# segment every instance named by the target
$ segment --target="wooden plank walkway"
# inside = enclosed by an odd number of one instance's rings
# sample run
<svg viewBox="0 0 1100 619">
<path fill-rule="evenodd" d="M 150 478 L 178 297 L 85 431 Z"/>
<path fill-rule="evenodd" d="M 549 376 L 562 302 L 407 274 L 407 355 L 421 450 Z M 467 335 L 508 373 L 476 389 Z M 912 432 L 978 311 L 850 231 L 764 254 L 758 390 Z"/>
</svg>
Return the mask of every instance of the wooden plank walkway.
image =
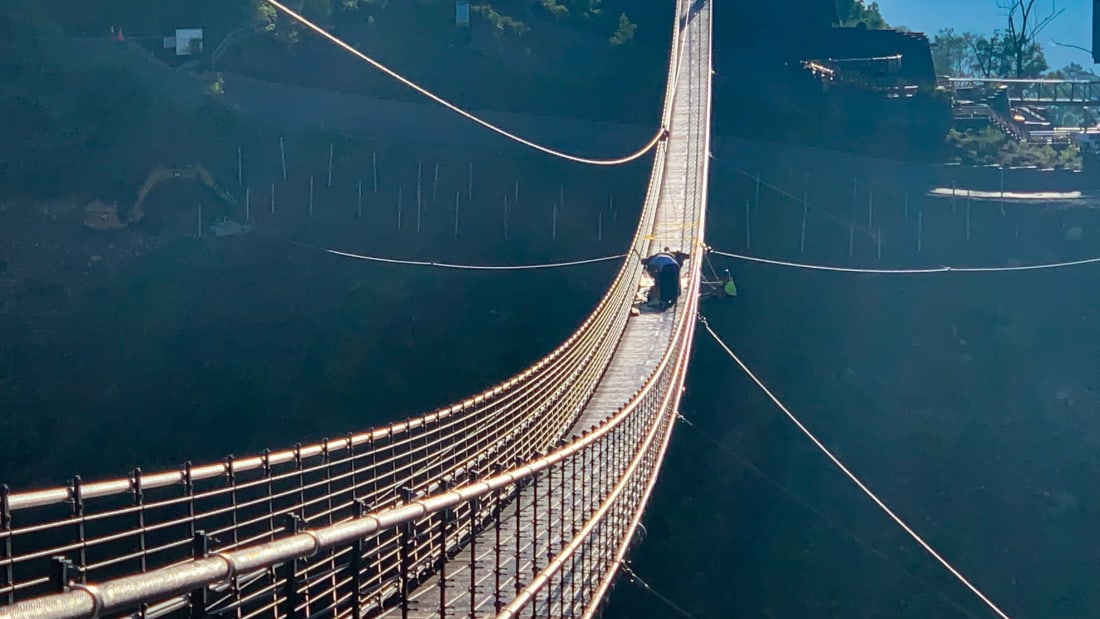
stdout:
<svg viewBox="0 0 1100 619">
<path fill-rule="evenodd" d="M 603 471 L 595 459 L 591 467 L 567 479 L 565 467 L 555 467 L 532 486 L 524 489 L 519 500 L 506 507 L 499 516 L 500 525 L 486 528 L 435 576 L 420 585 L 409 597 L 407 616 L 414 618 L 494 617 L 572 538 L 573 530 L 582 526 L 591 515 L 580 510 L 579 492 L 589 491 L 608 475 L 617 480 L 618 471 Z M 706 180 L 702 172 L 710 118 L 703 118 L 710 67 L 710 2 L 706 0 L 680 0 L 693 7 L 686 30 L 683 63 L 677 84 L 663 180 L 653 225 L 647 236 L 649 254 L 666 247 L 689 252 L 693 245 L 699 228 L 705 192 L 696 185 Z M 643 312 L 630 318 L 602 380 L 569 433 L 575 438 L 606 420 L 623 407 L 652 374 L 670 342 L 678 321 L 695 319 L 684 315 L 683 302 L 666 312 Z M 551 581 L 549 595 L 540 597 L 533 614 L 538 617 L 580 616 L 603 573 L 576 574 L 570 569 Z M 392 618 L 403 616 L 402 608 L 391 608 L 381 616 Z M 692 269 L 684 269 L 685 282 Z"/>
</svg>

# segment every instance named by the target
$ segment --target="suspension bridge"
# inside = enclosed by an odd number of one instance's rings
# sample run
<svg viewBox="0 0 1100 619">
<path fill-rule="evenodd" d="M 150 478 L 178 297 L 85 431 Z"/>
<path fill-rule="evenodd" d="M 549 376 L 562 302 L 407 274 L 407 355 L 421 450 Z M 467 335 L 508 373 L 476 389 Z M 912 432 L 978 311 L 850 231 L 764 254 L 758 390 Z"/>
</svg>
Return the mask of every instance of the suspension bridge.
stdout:
<svg viewBox="0 0 1100 619">
<path fill-rule="evenodd" d="M 154 473 L 137 470 L 117 479 L 89 483 L 76 476 L 68 486 L 24 492 L 2 489 L 0 496 L 0 619 L 188 616 L 279 617 L 590 617 L 596 614 L 635 538 L 676 418 L 694 334 L 705 223 L 711 112 L 711 0 L 678 0 L 661 131 L 642 154 L 653 151 L 652 173 L 636 234 L 611 287 L 579 329 L 550 354 L 507 381 L 448 408 L 339 439 Z M 642 257 L 666 247 L 692 255 L 682 272 L 684 295 L 673 309 L 659 314 L 633 310 L 643 275 Z"/>
</svg>

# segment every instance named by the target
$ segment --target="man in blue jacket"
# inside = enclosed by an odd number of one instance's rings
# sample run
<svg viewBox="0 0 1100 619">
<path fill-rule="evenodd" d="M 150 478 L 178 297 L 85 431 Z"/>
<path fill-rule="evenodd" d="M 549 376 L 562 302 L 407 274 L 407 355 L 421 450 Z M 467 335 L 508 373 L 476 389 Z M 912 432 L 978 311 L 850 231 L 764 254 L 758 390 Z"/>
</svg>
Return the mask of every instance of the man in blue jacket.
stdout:
<svg viewBox="0 0 1100 619">
<path fill-rule="evenodd" d="M 689 254 L 678 251 L 674 252 L 665 247 L 662 251 L 642 260 L 643 265 L 656 282 L 654 288 L 658 294 L 655 298 L 651 291 L 649 299 L 651 303 L 661 309 L 666 309 L 674 304 L 678 299 L 680 291 L 680 270 L 685 260 L 689 258 Z"/>
</svg>

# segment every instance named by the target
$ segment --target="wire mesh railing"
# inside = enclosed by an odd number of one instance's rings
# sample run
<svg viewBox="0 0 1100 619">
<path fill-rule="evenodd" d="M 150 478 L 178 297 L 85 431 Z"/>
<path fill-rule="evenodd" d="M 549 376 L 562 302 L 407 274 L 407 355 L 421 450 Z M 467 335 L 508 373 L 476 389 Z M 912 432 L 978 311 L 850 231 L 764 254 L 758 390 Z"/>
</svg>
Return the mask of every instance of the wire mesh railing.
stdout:
<svg viewBox="0 0 1100 619">
<path fill-rule="evenodd" d="M 406 617 L 423 593 L 422 583 L 435 577 L 439 599 L 436 616 L 449 616 L 457 595 L 466 595 L 473 615 L 490 599 L 494 613 L 525 604 L 544 616 L 588 615 L 612 576 L 651 488 L 669 431 L 691 337 L 690 321 L 681 316 L 675 337 L 653 376 L 625 408 L 594 432 L 568 446 L 561 443 L 597 387 L 625 328 L 649 231 L 653 228 L 665 165 L 667 142 L 658 146 L 646 202 L 631 251 L 602 302 L 567 341 L 523 373 L 458 405 L 371 431 L 283 451 L 148 474 L 136 469 L 126 478 L 85 484 L 78 476 L 66 487 L 19 493 L 0 490 L 0 610 L 55 617 L 131 613 L 150 618 L 186 612 L 192 616 L 279 617 L 326 615 L 356 618 L 398 612 Z M 468 553 L 469 588 L 456 594 L 445 572 L 460 553 Z M 677 27 L 664 118 L 668 127 L 682 57 Z M 491 570 L 475 540 L 488 529 L 495 532 Z M 693 277 L 687 310 L 693 312 L 699 278 Z M 510 560 L 503 560 L 507 540 L 515 546 Z"/>
</svg>

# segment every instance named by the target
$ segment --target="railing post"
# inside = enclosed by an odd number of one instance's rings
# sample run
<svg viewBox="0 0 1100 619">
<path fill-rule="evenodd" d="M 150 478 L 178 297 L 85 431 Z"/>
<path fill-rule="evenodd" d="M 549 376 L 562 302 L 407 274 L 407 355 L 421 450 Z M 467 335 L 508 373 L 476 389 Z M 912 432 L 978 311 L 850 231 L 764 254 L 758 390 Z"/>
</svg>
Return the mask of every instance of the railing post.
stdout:
<svg viewBox="0 0 1100 619">
<path fill-rule="evenodd" d="M 501 516 L 503 512 L 503 492 L 497 492 L 495 499 L 496 500 L 494 524 L 494 609 L 498 616 L 503 606 L 503 600 L 501 594 L 501 578 L 502 574 L 501 567 L 501 531 L 502 527 Z M 494 475 L 499 474 L 503 468 L 498 465 L 494 467 Z"/>
<path fill-rule="evenodd" d="M 201 619 L 206 616 L 207 611 L 209 604 L 209 594 L 206 586 L 195 589 L 189 594 L 190 608 L 190 619 Z M 209 552 L 209 536 L 203 531 L 197 531 L 192 538 L 192 558 L 198 560 L 206 557 Z"/>
<path fill-rule="evenodd" d="M 298 580 L 297 575 L 300 565 L 300 561 L 297 557 L 284 563 L 284 582 L 283 591 L 284 595 L 283 616 L 289 619 L 298 616 L 297 611 L 301 598 L 298 589 Z M 300 516 L 294 513 L 287 513 L 286 518 L 287 534 L 294 535 L 300 532 L 302 528 L 302 520 Z"/>
<path fill-rule="evenodd" d="M 409 611 L 409 602 L 408 597 L 410 590 L 409 572 L 411 568 L 410 540 L 413 526 L 411 522 L 400 525 L 399 540 L 399 590 L 401 615 L 402 619 L 407 619 Z M 401 497 L 404 503 L 410 503 L 415 497 L 413 489 L 405 486 L 401 491 Z"/>
<path fill-rule="evenodd" d="M 362 615 L 361 595 L 362 585 L 363 559 L 366 544 L 362 539 L 358 539 L 352 543 L 350 563 L 352 595 L 352 619 L 361 619 Z M 367 502 L 360 498 L 353 501 L 353 517 L 360 518 L 369 512 Z"/>
<path fill-rule="evenodd" d="M 439 617 L 446 617 L 447 583 L 446 569 L 448 557 L 447 556 L 447 528 L 453 514 L 453 510 L 449 508 L 442 511 L 439 515 L 439 521 L 438 542 L 440 551 L 438 580 L 439 598 Z M 448 479 L 442 479 L 440 486 L 440 492 L 446 492 L 449 490 L 451 485 Z"/>
<path fill-rule="evenodd" d="M 228 455 L 225 460 L 226 472 L 226 483 L 230 489 L 230 496 L 232 509 L 231 513 L 232 521 L 232 539 L 234 546 L 239 542 L 239 522 L 238 505 L 237 486 L 234 455 Z"/>
<path fill-rule="evenodd" d="M 560 521 L 559 528 L 561 538 L 559 542 L 558 553 L 563 552 L 571 538 L 566 538 L 566 478 L 565 463 L 560 463 L 557 467 L 560 467 L 559 474 L 560 481 L 559 488 L 560 497 L 559 512 Z M 565 574 L 564 569 L 558 572 L 558 579 L 559 617 L 564 616 L 564 602 Z M 566 445 L 566 441 L 562 440 L 562 446 Z M 548 611 L 552 610 L 548 606 Z"/>
<path fill-rule="evenodd" d="M 476 564 L 477 560 L 476 547 L 476 534 L 477 524 L 481 502 L 479 498 L 475 498 L 470 501 L 469 527 L 470 535 L 470 555 L 469 574 L 470 572 L 468 595 L 470 602 L 470 606 L 469 615 L 470 619 L 476 619 L 476 614 L 478 603 L 476 597 Z M 476 468 L 471 468 L 470 473 L 471 479 L 480 479 L 480 471 Z"/>
<path fill-rule="evenodd" d="M 137 528 L 139 536 L 140 568 L 143 573 L 147 571 L 147 547 L 145 527 L 145 517 L 143 483 L 142 472 L 141 468 L 135 468 L 132 473 L 133 497 L 134 505 L 138 507 L 137 512 Z"/>
<path fill-rule="evenodd" d="M 50 582 L 51 586 L 56 593 L 63 593 L 67 591 L 70 583 L 78 572 L 78 570 L 71 560 L 63 556 L 55 556 L 51 558 L 50 573 Z"/>
<path fill-rule="evenodd" d="M 10 487 L 6 484 L 0 484 L 0 532 L 4 537 L 4 542 L 0 549 L 0 559 L 9 560 L 13 558 L 12 529 L 12 515 L 10 505 Z M 3 571 L 3 580 L 0 580 L 0 585 L 6 588 L 14 585 L 14 568 L 12 563 L 8 563 Z M 14 591 L 9 590 L 4 597 L 4 604 L 10 605 L 14 603 Z"/>
<path fill-rule="evenodd" d="M 84 504 L 82 488 L 82 478 L 78 475 L 73 478 L 72 484 L 73 504 L 73 516 L 78 519 L 78 541 L 80 544 L 78 569 L 81 575 L 81 582 L 84 582 L 84 574 L 83 569 L 87 564 L 86 531 L 84 513 Z"/>
<path fill-rule="evenodd" d="M 516 481 L 516 494 L 515 501 L 516 507 L 514 511 L 515 517 L 514 537 L 515 545 L 514 566 L 513 575 L 515 595 L 519 595 L 523 588 L 521 584 L 521 572 L 522 544 L 521 540 L 522 526 L 521 516 L 522 512 L 522 495 L 523 481 Z M 520 458 L 516 458 L 516 464 L 520 462 Z"/>
</svg>

